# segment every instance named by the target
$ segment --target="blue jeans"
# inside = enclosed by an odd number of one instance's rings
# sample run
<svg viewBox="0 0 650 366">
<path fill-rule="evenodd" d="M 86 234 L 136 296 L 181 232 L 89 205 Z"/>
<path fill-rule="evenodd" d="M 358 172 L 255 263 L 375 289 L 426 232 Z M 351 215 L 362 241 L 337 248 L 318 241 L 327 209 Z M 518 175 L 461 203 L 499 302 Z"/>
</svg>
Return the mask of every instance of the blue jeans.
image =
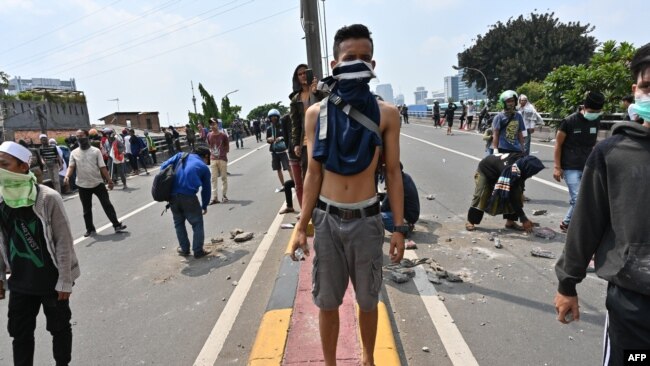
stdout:
<svg viewBox="0 0 650 366">
<path fill-rule="evenodd" d="M 392 233 L 394 230 L 394 225 L 393 216 L 392 212 L 381 212 L 382 219 L 384 226 L 385 230 L 386 230 Z"/>
<path fill-rule="evenodd" d="M 564 179 L 568 187 L 570 198 L 570 206 L 563 220 L 563 223 L 569 225 L 572 215 L 577 199 L 580 186 L 581 179 L 583 174 L 583 170 L 564 170 L 563 175 L 564 175 Z"/>
<path fill-rule="evenodd" d="M 236 147 L 239 148 L 240 146 L 240 140 L 241 142 L 241 148 L 245 147 L 244 146 L 243 137 L 242 138 L 243 133 L 236 132 L 232 134 L 234 138 L 236 143 Z"/>
<path fill-rule="evenodd" d="M 203 251 L 204 233 L 204 227 L 202 209 L 197 196 L 174 195 L 170 203 L 176 233 L 181 250 L 188 253 L 190 244 L 185 224 L 185 219 L 191 224 L 193 232 L 193 237 L 192 250 L 195 255 Z"/>
</svg>

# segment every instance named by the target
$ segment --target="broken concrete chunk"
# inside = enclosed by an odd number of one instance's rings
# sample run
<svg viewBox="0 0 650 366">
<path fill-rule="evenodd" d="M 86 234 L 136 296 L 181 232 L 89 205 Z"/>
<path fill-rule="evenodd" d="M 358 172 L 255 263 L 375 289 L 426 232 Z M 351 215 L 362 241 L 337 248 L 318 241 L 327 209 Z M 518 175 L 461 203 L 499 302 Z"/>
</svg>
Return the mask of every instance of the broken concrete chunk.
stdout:
<svg viewBox="0 0 650 366">
<path fill-rule="evenodd" d="M 235 238 L 238 234 L 244 233 L 244 230 L 239 228 L 236 228 L 230 231 L 231 239 Z"/>
<path fill-rule="evenodd" d="M 544 258 L 555 259 L 556 257 L 552 252 L 548 250 L 544 250 L 539 247 L 536 247 L 531 250 L 531 255 L 535 257 L 540 257 Z"/>
<path fill-rule="evenodd" d="M 405 258 L 400 261 L 400 267 L 408 268 L 413 267 L 416 265 L 412 260 Z"/>
<path fill-rule="evenodd" d="M 435 200 L 435 196 L 432 194 L 428 195 L 426 197 L 427 200 Z"/>
<path fill-rule="evenodd" d="M 217 238 L 211 238 L 211 244 L 216 244 L 221 243 L 225 240 L 224 239 L 219 237 Z"/>
<path fill-rule="evenodd" d="M 429 347 L 422 347 L 422 351 L 427 353 L 431 352 L 430 351 Z"/>
<path fill-rule="evenodd" d="M 406 275 L 410 278 L 414 278 L 416 274 L 415 275 L 415 271 L 411 268 L 399 268 L 395 270 L 395 272 Z"/>
<path fill-rule="evenodd" d="M 246 233 L 241 233 L 235 236 L 234 239 L 235 242 L 244 242 L 250 240 L 254 237 L 254 233 L 250 232 L 244 232 Z"/>
<path fill-rule="evenodd" d="M 498 249 L 504 248 L 503 247 L 503 246 L 501 242 L 499 237 L 495 237 L 494 240 L 494 247 Z"/>
<path fill-rule="evenodd" d="M 459 276 L 455 274 L 451 273 L 447 273 L 447 281 L 452 282 L 463 282 L 463 279 Z"/>
<path fill-rule="evenodd" d="M 436 276 L 439 278 L 443 278 L 443 279 L 448 277 L 448 272 L 445 270 L 441 270 L 439 271 L 435 271 Z"/>
<path fill-rule="evenodd" d="M 410 279 L 410 277 L 408 275 L 393 271 L 391 271 L 390 274 L 390 279 L 395 282 L 398 283 L 404 283 L 409 281 Z"/>
<path fill-rule="evenodd" d="M 547 210 L 533 210 L 533 215 L 536 216 L 545 215 L 547 214 Z"/>
<path fill-rule="evenodd" d="M 427 278 L 429 281 L 430 282 L 434 284 L 442 284 L 442 282 L 439 278 L 434 272 L 428 271 L 427 272 Z"/>
<path fill-rule="evenodd" d="M 405 249 L 410 250 L 412 250 L 417 249 L 417 245 L 414 241 L 410 240 L 405 243 Z"/>
<path fill-rule="evenodd" d="M 553 229 L 546 227 L 542 227 L 544 228 L 534 228 L 533 231 L 535 236 L 546 239 L 550 240 L 556 237 L 556 233 Z"/>
</svg>

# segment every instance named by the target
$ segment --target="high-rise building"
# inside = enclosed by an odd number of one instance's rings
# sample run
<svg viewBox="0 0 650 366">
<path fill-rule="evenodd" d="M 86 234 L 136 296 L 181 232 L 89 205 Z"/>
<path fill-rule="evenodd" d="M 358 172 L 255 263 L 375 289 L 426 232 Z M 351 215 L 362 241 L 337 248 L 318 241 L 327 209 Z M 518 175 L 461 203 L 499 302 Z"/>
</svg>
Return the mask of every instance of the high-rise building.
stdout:
<svg viewBox="0 0 650 366">
<path fill-rule="evenodd" d="M 428 91 L 423 87 L 417 87 L 415 93 L 414 91 L 415 99 L 415 104 L 418 105 L 426 105 L 426 99 L 428 95 Z"/>
<path fill-rule="evenodd" d="M 436 91 L 431 93 L 431 99 L 435 101 L 442 102 L 446 102 L 446 96 L 444 91 Z"/>
<path fill-rule="evenodd" d="M 461 68 L 458 72 L 458 100 L 479 100 L 486 99 L 485 89 L 479 93 L 477 90 L 476 85 L 477 84 L 473 83 L 468 87 L 462 79 L 466 70 Z"/>
<path fill-rule="evenodd" d="M 73 78 L 68 81 L 64 80 L 49 78 L 41 78 L 23 79 L 20 77 L 16 77 L 9 80 L 8 91 L 9 95 L 15 95 L 23 91 L 39 88 L 69 91 L 77 91 L 75 79 Z"/>
<path fill-rule="evenodd" d="M 447 102 L 450 98 L 454 101 L 459 101 L 459 85 L 458 80 L 459 80 L 457 76 L 446 76 L 444 79 L 444 95 Z"/>
<path fill-rule="evenodd" d="M 400 93 L 401 94 L 397 94 L 397 95 L 394 99 L 395 105 L 401 105 L 405 104 L 405 100 L 404 95 Z"/>
<path fill-rule="evenodd" d="M 392 84 L 381 84 L 376 86 L 376 93 L 385 101 L 389 103 L 394 103 L 393 89 L 391 85 Z"/>
</svg>

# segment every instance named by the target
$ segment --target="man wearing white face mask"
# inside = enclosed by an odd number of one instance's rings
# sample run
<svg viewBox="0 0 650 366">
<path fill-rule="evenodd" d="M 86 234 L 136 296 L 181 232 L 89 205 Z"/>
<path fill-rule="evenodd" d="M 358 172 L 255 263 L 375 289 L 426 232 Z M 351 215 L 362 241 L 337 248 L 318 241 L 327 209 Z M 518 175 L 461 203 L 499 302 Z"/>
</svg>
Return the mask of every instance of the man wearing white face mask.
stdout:
<svg viewBox="0 0 650 366">
<path fill-rule="evenodd" d="M 34 353 L 34 333 L 38 313 L 42 306 L 47 322 L 47 329 L 53 337 L 53 356 L 57 365 L 68 365 L 71 360 L 72 343 L 71 314 L 69 300 L 74 282 L 80 274 L 68 221 L 61 196 L 54 190 L 46 186 L 37 184 L 35 176 L 29 170 L 30 150 L 13 142 L 3 142 L 0 146 L 0 230 L 0 300 L 4 299 L 7 286 L 10 290 L 7 329 L 12 339 L 14 365 L 32 365 Z M 6 278 L 7 268 L 11 271 L 11 278 Z"/>
<path fill-rule="evenodd" d="M 596 91 L 585 92 L 584 109 L 565 118 L 561 123 L 557 133 L 554 154 L 555 165 L 553 175 L 559 183 L 563 177 L 568 187 L 570 198 L 570 206 L 563 220 L 560 225 L 560 229 L 565 233 L 568 229 L 578 195 L 582 174 L 588 157 L 597 141 L 597 134 L 599 129 L 601 112 L 605 101 L 604 95 Z"/>
<path fill-rule="evenodd" d="M 645 219 L 650 202 L 650 195 L 644 187 L 650 180 L 650 119 L 650 43 L 638 49 L 631 62 L 631 71 L 635 83 L 632 87 L 639 116 L 646 121 L 642 125 L 634 122 L 617 124 L 612 131 L 612 136 L 596 145 L 586 163 L 580 189 L 580 199 L 575 208 L 575 214 L 568 232 L 564 251 L 556 265 L 556 274 L 559 281 L 555 304 L 558 320 L 564 324 L 579 319 L 580 315 L 576 285 L 585 278 L 587 267 L 593 255 L 597 275 L 608 282 L 606 302 L 607 311 L 604 342 L 603 365 L 612 366 L 631 364 L 625 354 L 626 350 L 650 350 L 650 344 L 650 263 L 650 230 Z"/>
</svg>

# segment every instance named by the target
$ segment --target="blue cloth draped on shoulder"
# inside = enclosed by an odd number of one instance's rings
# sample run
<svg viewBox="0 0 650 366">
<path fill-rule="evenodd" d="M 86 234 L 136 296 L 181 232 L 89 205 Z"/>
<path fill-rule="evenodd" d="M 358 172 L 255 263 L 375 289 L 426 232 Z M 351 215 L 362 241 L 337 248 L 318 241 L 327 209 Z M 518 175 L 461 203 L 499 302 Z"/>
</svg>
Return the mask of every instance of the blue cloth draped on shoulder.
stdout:
<svg viewBox="0 0 650 366">
<path fill-rule="evenodd" d="M 527 156 L 519 159 L 511 166 L 504 169 L 497 181 L 487 206 L 491 208 L 494 204 L 498 208 L 502 208 L 510 198 L 511 188 L 520 181 L 524 181 L 540 172 L 545 167 L 541 161 L 536 157 L 532 156 Z"/>
<path fill-rule="evenodd" d="M 374 133 L 352 118 L 327 99 L 321 102 L 327 102 L 327 125 L 322 127 L 327 129 L 326 138 L 319 139 L 321 125 L 317 122 L 313 152 L 313 158 L 325 165 L 325 169 L 341 175 L 353 175 L 364 171 L 372 162 L 376 147 L 382 144 L 381 139 Z M 371 65 L 361 60 L 346 62 L 341 62 L 333 70 L 333 76 L 322 80 L 318 87 L 322 89 L 327 89 L 341 97 L 343 101 L 353 107 L 379 125 L 380 121 L 380 112 L 376 97 L 371 93 L 368 83 L 375 75 Z"/>
</svg>

